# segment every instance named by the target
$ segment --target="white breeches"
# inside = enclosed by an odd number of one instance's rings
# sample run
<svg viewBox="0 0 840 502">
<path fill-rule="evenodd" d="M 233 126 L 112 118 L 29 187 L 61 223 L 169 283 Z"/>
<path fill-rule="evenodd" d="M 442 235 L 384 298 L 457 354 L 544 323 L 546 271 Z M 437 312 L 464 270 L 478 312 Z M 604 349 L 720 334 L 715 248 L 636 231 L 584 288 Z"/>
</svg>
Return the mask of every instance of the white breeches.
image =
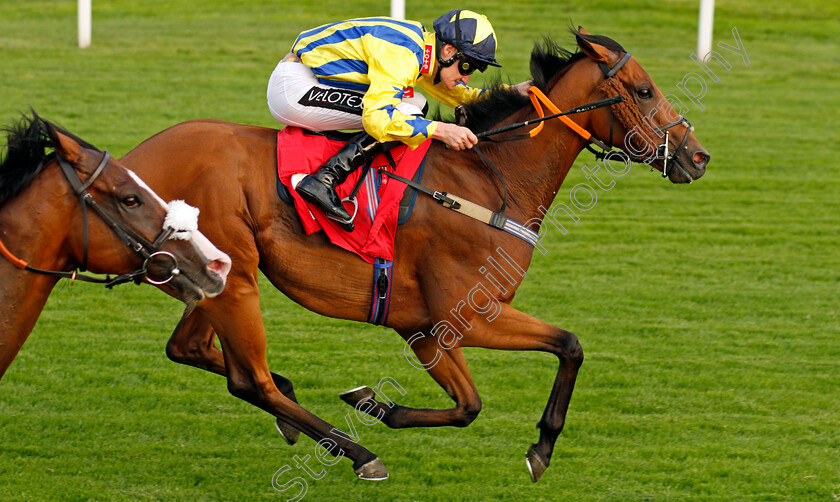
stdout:
<svg viewBox="0 0 840 502">
<path fill-rule="evenodd" d="M 267 103 L 272 116 L 283 124 L 300 127 L 315 131 L 348 130 L 363 130 L 362 114 L 363 110 L 362 99 L 365 92 L 334 87 L 319 82 L 310 68 L 288 56 L 277 65 L 270 78 L 267 90 Z M 423 115 L 423 109 L 426 105 L 426 100 L 419 92 L 415 92 L 414 97 L 404 99 L 395 108 L 408 115 Z"/>
</svg>

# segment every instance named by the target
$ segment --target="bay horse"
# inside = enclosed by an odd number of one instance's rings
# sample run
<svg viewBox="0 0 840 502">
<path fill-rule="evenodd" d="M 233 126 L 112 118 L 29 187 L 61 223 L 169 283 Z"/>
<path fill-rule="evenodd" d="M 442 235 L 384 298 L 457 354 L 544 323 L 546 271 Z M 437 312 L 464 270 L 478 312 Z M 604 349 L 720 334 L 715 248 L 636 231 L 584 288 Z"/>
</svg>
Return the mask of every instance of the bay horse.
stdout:
<svg viewBox="0 0 840 502">
<path fill-rule="evenodd" d="M 259 270 L 284 294 L 307 309 L 326 316 L 364 322 L 369 311 L 373 268 L 356 256 L 330 244 L 321 232 L 306 236 L 293 208 L 280 200 L 276 192 L 276 130 L 215 120 L 202 120 L 180 123 L 144 141 L 120 160 L 166 197 L 182 198 L 201 209 L 201 228 L 234 260 L 227 287 L 221 295 L 201 302 L 178 323 L 165 350 L 170 359 L 227 377 L 228 392 L 276 416 L 278 429 L 293 444 L 301 431 L 335 456 L 348 456 L 359 478 L 377 480 L 389 475 L 377 456 L 298 404 L 290 380 L 269 370 L 266 360 L 266 332 L 260 313 Z M 455 402 L 448 410 L 411 408 L 384 401 L 366 386 L 343 394 L 342 399 L 393 428 L 469 425 L 481 411 L 481 401 L 462 352 L 462 347 L 544 351 L 558 356 L 559 368 L 538 428 L 540 439 L 527 450 L 526 459 L 531 478 L 535 483 L 548 467 L 557 437 L 562 430 L 583 352 L 577 336 L 519 311 L 509 305 L 530 263 L 534 248 L 523 240 L 438 206 L 431 198 L 419 198 L 410 219 L 397 232 L 390 311 L 386 324 L 405 339 L 416 359 Z M 618 93 L 625 102 L 577 115 L 575 122 L 608 145 L 622 149 L 625 160 L 645 161 L 666 174 L 672 183 L 686 183 L 702 177 L 710 157 L 693 135 L 691 126 L 676 113 L 640 64 L 614 40 L 574 30 L 579 50 L 570 54 L 548 39 L 534 47 L 531 57 L 532 82 L 559 108 L 566 109 Z M 532 140 L 482 143 L 481 150 L 503 175 L 509 194 L 507 217 L 538 229 L 571 165 L 588 142 L 559 120 L 551 120 Z M 504 191 L 502 184 L 473 152 L 456 152 L 435 141 L 427 153 L 423 184 L 434 190 L 451 192 L 485 207 L 499 207 Z M 467 108 L 468 125 L 477 132 L 538 117 L 528 98 L 511 90 L 497 89 Z M 507 257 L 507 274 L 488 271 L 488 261 L 501 251 Z M 660 137 L 671 134 L 660 146 L 642 139 Z"/>
<path fill-rule="evenodd" d="M 7 129 L 8 152 L 0 165 L 0 376 L 1 379 L 35 325 L 52 289 L 61 278 L 94 282 L 107 282 L 108 286 L 132 280 L 156 283 L 165 291 L 191 305 L 203 299 L 216 296 L 223 291 L 231 260 L 197 230 L 197 210 L 180 200 L 167 204 L 138 177 L 104 152 L 38 116 L 33 110 L 33 118 L 24 117 L 18 124 Z M 112 280 L 78 274 L 87 269 L 94 273 L 123 275 Z M 87 207 L 98 214 L 88 220 Z"/>
</svg>

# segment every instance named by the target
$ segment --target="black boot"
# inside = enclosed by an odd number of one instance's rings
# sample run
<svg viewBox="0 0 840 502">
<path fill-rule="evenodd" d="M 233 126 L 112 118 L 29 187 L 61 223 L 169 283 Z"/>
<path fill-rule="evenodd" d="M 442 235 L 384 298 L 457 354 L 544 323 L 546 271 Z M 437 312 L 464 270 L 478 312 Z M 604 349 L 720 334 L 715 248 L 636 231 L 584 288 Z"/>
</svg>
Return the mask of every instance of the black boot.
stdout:
<svg viewBox="0 0 840 502">
<path fill-rule="evenodd" d="M 338 222 L 347 232 L 352 232 L 354 227 L 351 215 L 345 210 L 335 190 L 337 186 L 344 182 L 350 174 L 380 153 L 386 151 L 401 142 L 380 143 L 363 131 L 351 139 L 332 157 L 314 173 L 307 176 L 294 188 L 303 199 L 320 207 L 328 217 Z"/>
</svg>

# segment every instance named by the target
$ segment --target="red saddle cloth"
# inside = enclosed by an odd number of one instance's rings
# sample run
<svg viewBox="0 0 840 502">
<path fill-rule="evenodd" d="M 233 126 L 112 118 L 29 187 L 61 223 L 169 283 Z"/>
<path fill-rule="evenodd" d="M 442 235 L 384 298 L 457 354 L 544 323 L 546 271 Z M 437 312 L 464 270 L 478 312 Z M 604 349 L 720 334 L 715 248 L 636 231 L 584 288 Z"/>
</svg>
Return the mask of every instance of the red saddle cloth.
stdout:
<svg viewBox="0 0 840 502">
<path fill-rule="evenodd" d="M 404 183 L 378 173 L 377 168 L 384 168 L 406 178 L 413 178 L 431 143 L 429 139 L 413 151 L 404 145 L 394 148 L 390 152 L 396 164 L 395 172 L 384 154 L 376 157 L 357 195 L 358 209 L 354 222 L 355 227 L 353 233 L 348 233 L 316 207 L 304 201 L 292 187 L 292 177 L 298 174 L 307 174 L 313 172 L 340 149 L 346 143 L 319 135 L 305 133 L 302 128 L 288 126 L 277 133 L 277 159 L 279 179 L 292 195 L 295 207 L 307 236 L 322 229 L 332 243 L 356 254 L 369 263 L 374 263 L 376 258 L 392 260 L 400 202 L 406 187 Z M 345 198 L 350 194 L 364 169 L 359 168 L 336 190 L 340 198 Z M 352 204 L 345 202 L 345 208 L 353 214 Z"/>
</svg>

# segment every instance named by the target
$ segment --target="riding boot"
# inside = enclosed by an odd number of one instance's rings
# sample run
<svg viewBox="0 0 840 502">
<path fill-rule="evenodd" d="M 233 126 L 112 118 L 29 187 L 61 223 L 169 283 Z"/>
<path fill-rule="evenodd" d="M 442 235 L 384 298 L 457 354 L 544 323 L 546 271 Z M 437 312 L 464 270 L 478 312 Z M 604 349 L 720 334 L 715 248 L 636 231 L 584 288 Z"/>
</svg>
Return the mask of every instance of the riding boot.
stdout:
<svg viewBox="0 0 840 502">
<path fill-rule="evenodd" d="M 295 188 L 297 192 L 303 199 L 320 207 L 328 217 L 336 221 L 348 232 L 352 232 L 354 228 L 352 217 L 344 208 L 342 203 L 336 192 L 336 187 L 345 181 L 349 175 L 361 166 L 370 161 L 377 155 L 391 149 L 401 142 L 396 141 L 381 143 L 363 131 L 349 140 L 340 150 L 315 172 L 305 177 Z"/>
</svg>

